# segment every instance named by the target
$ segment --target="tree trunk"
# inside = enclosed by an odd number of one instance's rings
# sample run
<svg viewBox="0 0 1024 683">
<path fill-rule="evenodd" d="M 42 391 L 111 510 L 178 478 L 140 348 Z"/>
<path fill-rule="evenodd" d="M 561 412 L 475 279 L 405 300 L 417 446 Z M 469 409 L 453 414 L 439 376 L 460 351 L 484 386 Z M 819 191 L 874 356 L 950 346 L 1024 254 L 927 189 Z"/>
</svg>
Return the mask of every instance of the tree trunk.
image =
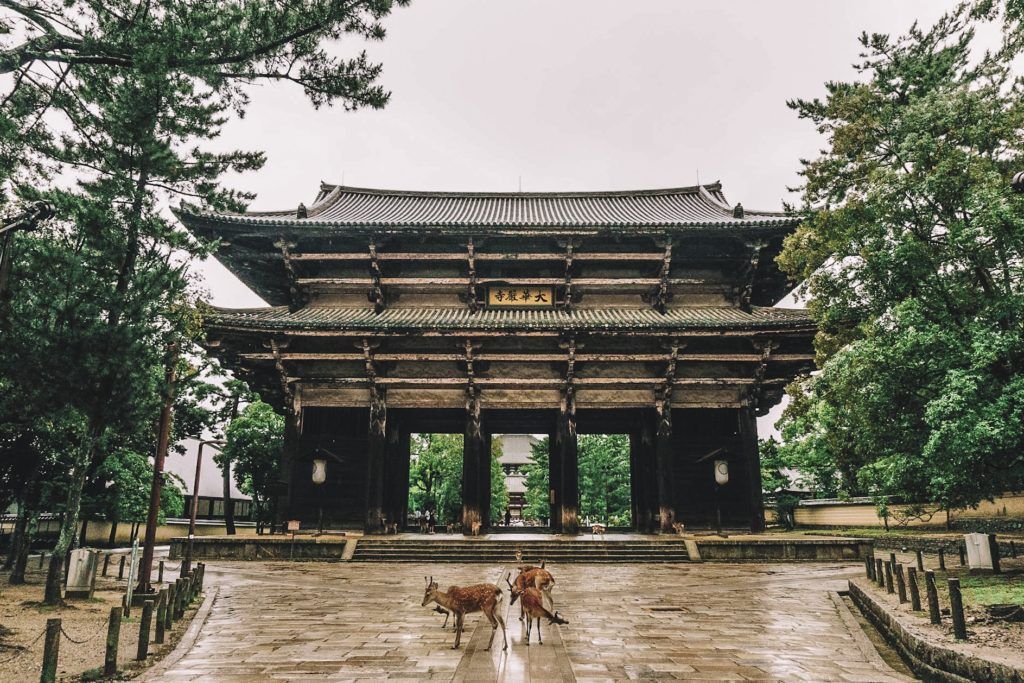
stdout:
<svg viewBox="0 0 1024 683">
<path fill-rule="evenodd" d="M 114 547 L 116 543 L 116 539 L 118 527 L 118 519 L 114 517 L 111 521 L 111 526 L 108 538 L 108 547 Z"/>
<path fill-rule="evenodd" d="M 25 503 L 25 496 L 23 495 L 18 501 L 16 522 L 13 530 L 7 555 L 3 567 L 4 571 L 12 569 L 16 555 L 26 531 L 27 517 L 27 511 Z"/>
<path fill-rule="evenodd" d="M 38 525 L 39 512 L 37 506 L 26 509 L 26 525 L 18 546 L 12 549 L 12 554 L 14 561 L 9 581 L 13 585 L 24 584 L 29 551 L 33 542 Z"/>
<path fill-rule="evenodd" d="M 98 441 L 91 435 L 78 453 L 69 473 L 65 507 L 57 542 L 51 556 L 45 586 L 43 605 L 57 605 L 62 603 L 61 588 L 63 581 L 65 558 L 75 538 L 84 484 L 88 469 L 88 464 L 92 461 L 94 444 Z"/>
<path fill-rule="evenodd" d="M 87 517 L 82 519 L 82 522 L 79 535 L 78 542 L 78 547 L 82 547 L 86 546 L 87 542 L 87 537 L 89 521 Z"/>
<path fill-rule="evenodd" d="M 222 452 L 221 456 L 223 460 L 222 472 L 223 478 L 223 500 L 225 527 L 227 535 L 235 535 L 236 533 L 234 514 L 234 503 L 231 497 L 231 460 Z M 233 399 L 230 420 L 232 421 L 238 416 L 239 400 L 239 396 L 235 395 Z"/>
</svg>

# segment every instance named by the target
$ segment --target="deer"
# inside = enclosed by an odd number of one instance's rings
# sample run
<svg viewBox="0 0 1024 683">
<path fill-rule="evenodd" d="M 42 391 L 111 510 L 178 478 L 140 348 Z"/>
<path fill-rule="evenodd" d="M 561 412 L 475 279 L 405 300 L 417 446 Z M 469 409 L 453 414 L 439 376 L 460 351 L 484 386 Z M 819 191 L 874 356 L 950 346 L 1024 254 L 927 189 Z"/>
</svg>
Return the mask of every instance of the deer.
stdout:
<svg viewBox="0 0 1024 683">
<path fill-rule="evenodd" d="M 677 535 L 681 536 L 685 536 L 685 525 L 680 522 L 675 522 L 671 525 Z"/>
<path fill-rule="evenodd" d="M 458 649 L 460 645 L 465 615 L 481 611 L 492 625 L 492 632 L 486 650 L 490 650 L 496 630 L 500 626 L 503 633 L 503 651 L 508 649 L 505 623 L 498 609 L 504 595 L 502 589 L 493 584 L 477 584 L 464 587 L 452 586 L 446 591 L 440 591 L 437 582 L 425 576 L 426 586 L 422 603 L 424 607 L 433 602 L 439 606 L 447 609 L 455 615 L 455 641 L 452 649 Z"/>
<path fill-rule="evenodd" d="M 606 530 L 606 526 L 601 523 L 594 523 L 592 526 L 592 538 L 597 535 L 601 535 L 604 540 Z"/>
<path fill-rule="evenodd" d="M 564 619 L 557 612 L 551 613 L 544 605 L 544 598 L 540 589 L 528 586 L 524 589 L 520 589 L 506 578 L 510 588 L 511 598 L 510 605 L 520 598 L 521 609 L 527 614 L 526 625 L 526 645 L 529 646 L 533 620 L 536 620 L 539 645 L 543 645 L 540 623 L 541 618 L 546 618 L 550 624 L 569 624 L 568 620 Z"/>
<path fill-rule="evenodd" d="M 479 536 L 481 531 L 482 523 L 479 521 L 473 521 L 471 524 L 471 532 L 472 536 Z"/>
<path fill-rule="evenodd" d="M 553 577 L 544 567 L 544 560 L 539 567 L 524 565 L 519 566 L 519 573 L 516 578 L 515 583 L 516 590 L 520 593 L 530 586 L 541 592 L 553 610 L 554 606 L 551 591 L 556 583 Z M 525 619 L 525 608 L 521 602 L 520 621 Z M 514 604 L 515 598 L 509 604 Z"/>
</svg>

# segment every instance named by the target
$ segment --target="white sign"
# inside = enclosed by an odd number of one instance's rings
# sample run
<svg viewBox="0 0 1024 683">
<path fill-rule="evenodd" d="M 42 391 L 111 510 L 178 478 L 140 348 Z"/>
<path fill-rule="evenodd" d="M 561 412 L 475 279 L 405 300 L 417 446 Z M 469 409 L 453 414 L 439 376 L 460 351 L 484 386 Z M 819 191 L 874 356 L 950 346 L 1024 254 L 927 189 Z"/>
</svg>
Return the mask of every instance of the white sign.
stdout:
<svg viewBox="0 0 1024 683">
<path fill-rule="evenodd" d="M 993 569 L 993 565 L 988 535 L 981 533 L 970 533 L 964 535 L 969 567 L 972 569 Z"/>
</svg>

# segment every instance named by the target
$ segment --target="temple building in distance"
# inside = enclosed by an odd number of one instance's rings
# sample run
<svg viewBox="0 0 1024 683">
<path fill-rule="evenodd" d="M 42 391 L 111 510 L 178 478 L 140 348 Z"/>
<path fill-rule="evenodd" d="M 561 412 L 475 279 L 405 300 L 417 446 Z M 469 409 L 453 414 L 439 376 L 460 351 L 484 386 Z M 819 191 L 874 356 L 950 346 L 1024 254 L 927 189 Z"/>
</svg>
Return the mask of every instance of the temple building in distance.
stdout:
<svg viewBox="0 0 1024 683">
<path fill-rule="evenodd" d="M 731 205 L 717 184 L 645 191 L 524 193 L 391 191 L 323 184 L 313 203 L 285 211 L 218 214 L 183 208 L 177 215 L 196 236 L 221 240 L 218 258 L 271 306 L 257 309 L 212 309 L 206 320 L 208 348 L 287 418 L 277 522 L 299 519 L 304 528 L 361 528 L 373 534 L 407 518 L 410 434 L 463 433 L 462 517 L 467 533 L 474 522 L 489 525 L 490 434 L 550 434 L 551 527 L 570 534 L 578 530 L 578 433 L 629 433 L 633 519 L 638 532 L 671 532 L 676 521 L 692 527 L 714 526 L 717 506 L 727 527 L 764 528 L 756 418 L 780 400 L 785 383 L 812 366 L 814 324 L 804 311 L 772 307 L 789 289 L 774 260 L 798 218 Z"/>
</svg>

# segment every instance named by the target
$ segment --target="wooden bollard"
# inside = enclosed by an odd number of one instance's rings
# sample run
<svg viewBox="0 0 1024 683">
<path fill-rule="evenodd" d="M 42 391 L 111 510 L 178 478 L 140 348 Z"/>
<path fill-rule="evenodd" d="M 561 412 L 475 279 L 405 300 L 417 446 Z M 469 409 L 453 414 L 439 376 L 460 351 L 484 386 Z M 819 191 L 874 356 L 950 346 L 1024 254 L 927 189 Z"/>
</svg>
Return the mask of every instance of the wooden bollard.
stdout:
<svg viewBox="0 0 1024 683">
<path fill-rule="evenodd" d="M 108 677 L 112 676 L 117 672 L 119 639 L 120 639 L 120 629 L 122 617 L 122 612 L 121 608 L 113 607 L 110 612 L 106 642 L 104 662 L 104 675 Z"/>
<path fill-rule="evenodd" d="M 158 594 L 158 598 L 156 612 L 156 626 L 154 642 L 157 644 L 164 644 L 167 617 L 166 612 L 167 612 L 168 588 L 161 588 Z"/>
<path fill-rule="evenodd" d="M 46 623 L 42 665 L 40 677 L 40 683 L 53 683 L 56 679 L 58 664 L 59 648 L 61 632 L 61 619 L 57 618 L 49 618 Z"/>
<path fill-rule="evenodd" d="M 913 611 L 921 611 L 921 604 L 919 588 L 918 584 L 917 571 L 916 567 L 909 567 L 907 575 L 910 593 L 911 605 Z"/>
<path fill-rule="evenodd" d="M 198 584 L 198 589 L 199 593 L 202 593 L 204 587 L 205 575 L 205 563 L 200 562 L 197 566 L 198 568 L 198 575 L 199 579 Z"/>
<path fill-rule="evenodd" d="M 1010 553 L 1012 558 L 1017 558 L 1017 551 L 1015 543 L 1015 541 L 1011 539 L 1010 542 Z"/>
<path fill-rule="evenodd" d="M 955 638 L 959 640 L 967 640 L 967 633 L 959 578 L 948 578 L 948 588 L 950 597 L 951 613 Z"/>
<path fill-rule="evenodd" d="M 109 564 L 110 560 L 110 554 L 105 552 L 104 556 L 104 560 L 102 570 L 102 576 L 106 577 L 108 573 Z"/>
<path fill-rule="evenodd" d="M 139 661 L 144 661 L 148 655 L 148 651 L 152 622 L 154 603 L 152 600 L 146 600 L 143 604 L 140 622 L 140 627 L 136 659 Z"/>
<path fill-rule="evenodd" d="M 885 586 L 887 593 L 892 594 L 894 593 L 893 572 L 894 563 L 890 561 L 885 563 L 884 567 L 885 575 Z"/>
<path fill-rule="evenodd" d="M 995 534 L 988 534 L 988 540 L 992 564 L 992 569 L 994 574 L 1001 574 L 1000 557 L 1000 548 Z"/>
<path fill-rule="evenodd" d="M 964 541 L 958 544 L 959 562 L 960 566 L 964 566 L 966 563 L 966 550 Z"/>
<path fill-rule="evenodd" d="M 924 571 L 924 567 L 923 552 L 921 549 L 916 550 L 916 554 L 917 570 L 920 571 Z"/>
<path fill-rule="evenodd" d="M 183 613 L 183 602 L 185 587 L 184 579 L 179 578 L 175 580 L 175 594 L 176 598 L 174 606 L 174 620 L 180 619 Z"/>
<path fill-rule="evenodd" d="M 118 579 L 123 581 L 124 577 L 124 573 L 126 562 L 126 556 L 122 554 L 120 558 L 118 574 Z"/>
<path fill-rule="evenodd" d="M 941 616 L 935 578 L 934 571 L 930 570 L 926 570 L 925 575 L 927 599 L 928 603 L 930 622 L 937 625 L 941 624 Z"/>
<path fill-rule="evenodd" d="M 884 579 L 883 560 L 879 558 L 876 558 L 875 563 L 875 575 L 876 581 L 880 587 L 884 587 Z"/>
<path fill-rule="evenodd" d="M 945 562 L 945 552 L 944 548 L 940 547 L 938 551 L 938 555 L 939 569 L 943 571 L 947 570 L 946 569 Z"/>
<path fill-rule="evenodd" d="M 904 575 L 904 569 L 902 564 L 898 563 L 895 566 L 896 581 L 899 600 L 900 604 L 908 602 L 906 585 Z"/>
<path fill-rule="evenodd" d="M 40 552 L 39 559 L 39 567 L 40 571 L 43 568 L 44 564 L 45 552 L 41 550 Z"/>
<path fill-rule="evenodd" d="M 161 584 L 163 583 L 164 571 L 164 561 L 160 560 L 158 564 L 158 577 L 157 582 Z"/>
<path fill-rule="evenodd" d="M 865 568 L 866 576 L 869 580 L 873 579 L 873 564 L 872 560 L 870 556 L 865 556 Z"/>
<path fill-rule="evenodd" d="M 177 587 L 175 583 L 169 583 L 167 589 L 167 603 L 165 613 L 165 629 L 170 629 L 173 625 L 176 596 L 176 591 Z"/>
</svg>

